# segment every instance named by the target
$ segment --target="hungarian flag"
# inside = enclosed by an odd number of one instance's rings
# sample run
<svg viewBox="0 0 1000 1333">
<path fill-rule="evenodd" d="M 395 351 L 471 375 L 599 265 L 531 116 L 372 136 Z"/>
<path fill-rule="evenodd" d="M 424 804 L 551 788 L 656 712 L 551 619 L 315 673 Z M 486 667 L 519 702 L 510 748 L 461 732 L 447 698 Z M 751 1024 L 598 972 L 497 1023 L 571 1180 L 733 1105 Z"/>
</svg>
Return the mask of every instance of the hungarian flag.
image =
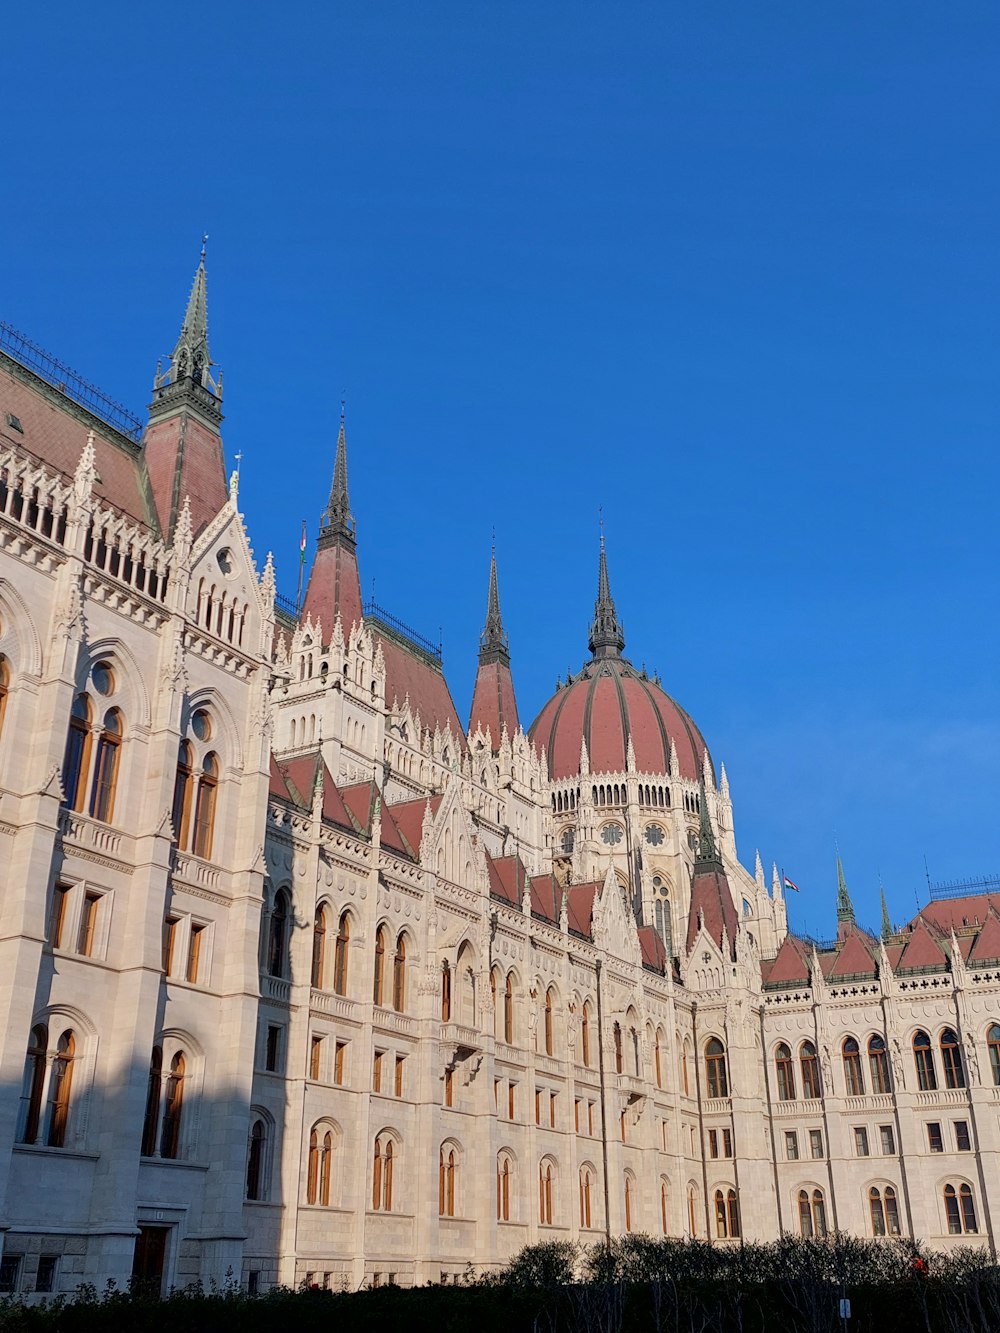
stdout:
<svg viewBox="0 0 1000 1333">
<path fill-rule="evenodd" d="M 300 545 L 300 560 L 303 565 L 305 563 L 306 555 L 307 538 L 306 535 L 306 521 L 303 520 L 302 525 L 302 529 Z"/>
<path fill-rule="evenodd" d="M 799 886 L 792 881 L 783 871 L 782 873 L 782 877 L 784 888 L 787 890 L 791 890 L 797 893 L 800 892 Z"/>
</svg>

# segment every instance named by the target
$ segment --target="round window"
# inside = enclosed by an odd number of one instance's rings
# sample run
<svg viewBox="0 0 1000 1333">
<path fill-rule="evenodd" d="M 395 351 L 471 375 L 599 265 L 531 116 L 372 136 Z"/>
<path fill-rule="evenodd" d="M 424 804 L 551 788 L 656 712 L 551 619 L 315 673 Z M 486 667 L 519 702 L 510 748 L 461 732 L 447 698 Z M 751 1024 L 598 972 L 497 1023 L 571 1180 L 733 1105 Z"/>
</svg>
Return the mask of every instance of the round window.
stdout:
<svg viewBox="0 0 1000 1333">
<path fill-rule="evenodd" d="M 648 844 L 654 846 L 659 846 L 663 844 L 665 835 L 662 827 L 656 824 L 651 824 L 645 830 L 645 839 Z"/>
<path fill-rule="evenodd" d="M 199 709 L 194 712 L 191 721 L 191 731 L 200 742 L 207 742 L 212 736 L 212 725 L 209 713 L 203 709 Z"/>
<path fill-rule="evenodd" d="M 623 831 L 620 825 L 614 824 L 610 824 L 603 827 L 601 831 L 601 839 L 606 845 L 615 846 L 621 842 L 623 835 Z"/>
<path fill-rule="evenodd" d="M 221 572 L 228 577 L 234 573 L 235 568 L 233 554 L 230 548 L 222 548 L 217 552 L 216 559 Z"/>
<path fill-rule="evenodd" d="M 109 696 L 115 692 L 115 676 L 111 665 L 105 660 L 94 665 L 91 675 L 93 686 L 98 693 L 104 696 Z"/>
</svg>

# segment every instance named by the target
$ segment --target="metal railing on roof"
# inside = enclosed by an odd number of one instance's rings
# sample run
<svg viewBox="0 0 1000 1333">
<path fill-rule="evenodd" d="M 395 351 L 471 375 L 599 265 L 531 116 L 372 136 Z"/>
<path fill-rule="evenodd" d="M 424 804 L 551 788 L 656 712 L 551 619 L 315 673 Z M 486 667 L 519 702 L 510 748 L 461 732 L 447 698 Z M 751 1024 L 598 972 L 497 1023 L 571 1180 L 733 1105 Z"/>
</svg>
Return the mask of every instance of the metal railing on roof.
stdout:
<svg viewBox="0 0 1000 1333">
<path fill-rule="evenodd" d="M 298 607 L 295 599 L 291 598 L 280 593 L 275 593 L 275 606 L 287 615 L 297 619 L 298 615 Z"/>
<path fill-rule="evenodd" d="M 373 599 L 363 604 L 364 619 L 372 621 L 395 637 L 404 640 L 406 644 L 417 649 L 423 654 L 431 658 L 439 665 L 443 662 L 443 650 L 440 644 L 436 645 L 416 632 L 396 617 L 377 604 Z"/>
<path fill-rule="evenodd" d="M 1000 877 L 986 876 L 976 879 L 938 883 L 930 883 L 930 901 L 937 901 L 964 897 L 981 896 L 996 892 L 1000 894 Z"/>
<path fill-rule="evenodd" d="M 140 442 L 144 429 L 144 422 L 65 364 L 55 358 L 8 323 L 0 321 L 0 348 L 18 362 L 134 443 Z"/>
</svg>

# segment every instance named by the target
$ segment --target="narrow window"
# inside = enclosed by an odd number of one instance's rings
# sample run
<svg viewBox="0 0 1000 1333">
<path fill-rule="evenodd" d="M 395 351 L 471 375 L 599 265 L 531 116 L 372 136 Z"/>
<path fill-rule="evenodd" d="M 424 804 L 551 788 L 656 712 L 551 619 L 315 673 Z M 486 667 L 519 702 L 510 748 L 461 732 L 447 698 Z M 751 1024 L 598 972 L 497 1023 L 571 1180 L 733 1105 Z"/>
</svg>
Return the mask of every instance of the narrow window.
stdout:
<svg viewBox="0 0 1000 1333">
<path fill-rule="evenodd" d="M 929 1151 L 933 1153 L 939 1153 L 943 1152 L 943 1139 L 940 1122 L 927 1122 L 927 1131 Z"/>
<path fill-rule="evenodd" d="M 728 1189 L 727 1194 L 727 1208 L 729 1232 L 730 1237 L 737 1238 L 741 1236 L 741 1227 L 738 1200 L 734 1189 Z"/>
<path fill-rule="evenodd" d="M 158 1046 L 154 1046 L 151 1053 L 141 1147 L 142 1155 L 151 1156 L 155 1153 L 160 1106 L 162 1071 L 162 1049 Z"/>
<path fill-rule="evenodd" d="M 185 1071 L 186 1067 L 185 1058 L 182 1052 L 178 1052 L 172 1058 L 169 1074 L 166 1081 L 164 1114 L 161 1138 L 160 1155 L 164 1158 L 173 1159 L 179 1157 Z"/>
<path fill-rule="evenodd" d="M 623 1071 L 623 1049 L 621 1027 L 616 1021 L 613 1025 L 613 1038 L 616 1073 L 621 1074 Z"/>
<path fill-rule="evenodd" d="M 50 1293 L 54 1291 L 58 1259 L 58 1255 L 43 1255 L 39 1258 L 34 1290 L 39 1293 Z"/>
<path fill-rule="evenodd" d="M 796 1131 L 785 1131 L 786 1159 L 791 1161 L 798 1160 L 799 1153 L 798 1148 L 798 1140 Z"/>
<path fill-rule="evenodd" d="M 513 1081 L 508 1083 L 508 1117 L 511 1121 L 515 1119 L 516 1103 L 516 1085 Z"/>
<path fill-rule="evenodd" d="M 884 1039 L 876 1034 L 871 1036 L 868 1043 L 869 1065 L 873 1093 L 885 1094 L 891 1091 L 887 1053 Z"/>
<path fill-rule="evenodd" d="M 92 738 L 90 700 L 86 694 L 81 694 L 73 701 L 62 774 L 65 804 L 68 809 L 79 812 L 83 807 Z"/>
<path fill-rule="evenodd" d="M 728 1159 L 733 1157 L 733 1152 L 732 1131 L 726 1127 L 722 1132 L 722 1156 Z"/>
<path fill-rule="evenodd" d="M 901 1234 L 898 1206 L 895 1190 L 892 1186 L 887 1186 L 884 1192 L 884 1203 L 888 1233 L 893 1236 L 897 1236 Z"/>
<path fill-rule="evenodd" d="M 246 1199 L 253 1201 L 260 1200 L 262 1196 L 264 1151 L 266 1139 L 266 1129 L 263 1120 L 258 1118 L 253 1123 L 249 1132 L 246 1178 Z"/>
<path fill-rule="evenodd" d="M 962 1221 L 956 1191 L 953 1185 L 947 1184 L 944 1189 L 944 1199 L 949 1234 L 962 1234 Z"/>
<path fill-rule="evenodd" d="M 722 1190 L 716 1190 L 714 1196 L 714 1201 L 716 1220 L 716 1230 L 718 1238 L 726 1238 L 728 1233 L 725 1197 Z"/>
<path fill-rule="evenodd" d="M 64 884 L 55 884 L 50 925 L 50 941 L 54 949 L 64 947 L 71 886 Z"/>
<path fill-rule="evenodd" d="M 497 1219 L 503 1221 L 510 1221 L 510 1185 L 511 1167 L 510 1160 L 506 1154 L 499 1154 L 497 1162 Z"/>
<path fill-rule="evenodd" d="M 373 1001 L 376 1006 L 383 1006 L 386 942 L 386 927 L 380 926 L 377 931 L 376 938 L 374 966 Z"/>
<path fill-rule="evenodd" d="M 383 1052 L 376 1050 L 373 1056 L 373 1065 L 372 1086 L 375 1093 L 381 1093 Z"/>
<path fill-rule="evenodd" d="M 880 1143 L 882 1155 L 894 1155 L 895 1151 L 894 1133 L 892 1124 L 879 1125 Z"/>
<path fill-rule="evenodd" d="M 824 1196 L 821 1190 L 817 1189 L 813 1191 L 812 1202 L 814 1233 L 819 1238 L 824 1238 L 827 1234 L 827 1227 Z"/>
<path fill-rule="evenodd" d="M 956 1033 L 951 1028 L 946 1028 L 941 1032 L 940 1045 L 946 1087 L 950 1089 L 964 1088 L 966 1084 L 965 1074 L 961 1051 Z"/>
<path fill-rule="evenodd" d="M 824 1155 L 822 1130 L 818 1129 L 809 1130 L 811 1156 L 815 1159 L 821 1159 Z"/>
<path fill-rule="evenodd" d="M 269 1072 L 278 1072 L 280 1060 L 281 1030 L 279 1025 L 269 1024 L 267 1027 L 265 1045 L 265 1069 Z"/>
<path fill-rule="evenodd" d="M 821 1094 L 819 1061 L 814 1044 L 806 1040 L 800 1048 L 800 1066 L 802 1079 L 803 1097 L 807 1099 L 818 1099 Z"/>
<path fill-rule="evenodd" d="M 24 1095 L 26 1103 L 22 1141 L 26 1143 L 34 1143 L 38 1137 L 41 1119 L 43 1093 L 47 1055 L 48 1031 L 45 1025 L 37 1025 L 31 1030 L 27 1052 L 24 1081 Z"/>
<path fill-rule="evenodd" d="M 956 1150 L 962 1152 L 967 1152 L 971 1151 L 971 1143 L 969 1125 L 967 1121 L 962 1120 L 954 1122 L 955 1135 L 956 1141 Z"/>
<path fill-rule="evenodd" d="M 100 895 L 91 891 L 87 891 L 84 896 L 79 925 L 77 944 L 77 952 L 83 956 L 88 957 L 93 955 L 97 925 Z"/>
<path fill-rule="evenodd" d="M 661 1041 L 661 1034 L 658 1029 L 655 1035 L 654 1054 L 655 1076 L 657 1089 L 662 1089 L 663 1085 L 662 1076 Z"/>
<path fill-rule="evenodd" d="M 913 1039 L 913 1049 L 918 1085 L 921 1091 L 936 1090 L 937 1086 L 936 1075 L 930 1038 L 926 1032 L 918 1030 Z"/>
<path fill-rule="evenodd" d="M 328 1130 L 324 1133 L 320 1150 L 319 1196 L 320 1203 L 327 1207 L 330 1203 L 333 1150 L 333 1133 Z"/>
<path fill-rule="evenodd" d="M 854 1132 L 855 1152 L 858 1157 L 866 1157 L 870 1155 L 868 1133 L 866 1127 L 855 1127 Z"/>
<path fill-rule="evenodd" d="M 535 1122 L 537 1126 L 541 1123 L 541 1100 L 542 1094 L 540 1089 L 536 1088 L 534 1104 L 535 1108 Z"/>
<path fill-rule="evenodd" d="M 1000 1024 L 993 1023 L 989 1028 L 987 1036 L 991 1070 L 994 1085 L 1000 1086 Z"/>
<path fill-rule="evenodd" d="M 192 922 L 190 927 L 186 976 L 186 980 L 190 983 L 196 983 L 199 979 L 202 945 L 206 927 L 202 924 Z"/>
<path fill-rule="evenodd" d="M 0 736 L 2 736 L 4 722 L 9 692 L 9 683 L 10 677 L 8 663 L 6 657 L 0 653 Z"/>
<path fill-rule="evenodd" d="M 452 1000 L 451 989 L 451 971 L 449 962 L 445 959 L 442 965 L 441 984 L 441 1021 L 446 1022 L 451 1021 L 451 1004 Z"/>
<path fill-rule="evenodd" d="M 217 790 L 218 786 L 219 764 L 217 754 L 209 753 L 205 758 L 198 784 L 195 812 L 193 850 L 195 856 L 208 860 L 212 855 Z"/>
<path fill-rule="evenodd" d="M 776 1050 L 775 1061 L 778 1094 L 779 1100 L 790 1101 L 795 1099 L 795 1079 L 794 1068 L 789 1047 L 784 1043 L 780 1043 Z"/>
<path fill-rule="evenodd" d="M 625 1226 L 626 1232 L 632 1232 L 632 1181 L 630 1175 L 626 1174 L 624 1182 L 624 1198 Z"/>
<path fill-rule="evenodd" d="M 544 1005 L 544 1040 L 545 1052 L 546 1056 L 552 1056 L 554 1051 L 553 1012 L 553 991 L 551 987 L 546 990 Z"/>
<path fill-rule="evenodd" d="M 396 948 L 393 961 L 393 1008 L 398 1012 L 405 1012 L 405 997 L 406 935 L 400 932 L 396 942 Z"/>
<path fill-rule="evenodd" d="M 394 1075 L 394 1095 L 398 1098 L 403 1097 L 404 1075 L 404 1065 L 405 1057 L 397 1054 L 395 1058 Z"/>
<path fill-rule="evenodd" d="M 719 1098 L 728 1096 L 728 1079 L 724 1046 L 718 1038 L 711 1038 L 707 1044 L 705 1057 L 707 1086 L 707 1093 L 709 1098 Z"/>
<path fill-rule="evenodd" d="M 549 1124 L 550 1128 L 555 1128 L 556 1122 L 556 1116 L 557 1094 L 550 1090 L 549 1099 Z"/>
<path fill-rule="evenodd" d="M 798 1207 L 800 1227 L 800 1234 L 805 1238 L 813 1238 L 813 1225 L 808 1192 L 802 1189 L 798 1194 Z"/>
<path fill-rule="evenodd" d="M 189 741 L 181 740 L 179 747 L 172 807 L 172 824 L 177 845 L 180 850 L 186 850 L 188 846 L 193 780 L 193 752 Z"/>
<path fill-rule="evenodd" d="M 514 992 L 513 973 L 508 973 L 505 986 L 504 1003 L 504 1039 L 508 1044 L 512 1044 L 514 1039 L 514 1016 L 513 1012 Z"/>
<path fill-rule="evenodd" d="M 321 1074 L 322 1053 L 324 1040 L 322 1036 L 312 1035 L 310 1041 L 309 1076 L 312 1081 L 319 1081 Z"/>
<path fill-rule="evenodd" d="M 581 1228 L 589 1229 L 592 1224 L 592 1180 L 589 1168 L 583 1167 L 580 1172 L 579 1190 L 580 1196 L 580 1224 Z"/>
<path fill-rule="evenodd" d="M 173 974 L 174 951 L 179 923 L 179 919 L 169 915 L 164 921 L 162 941 L 162 966 L 164 973 L 168 976 Z"/>
<path fill-rule="evenodd" d="M 551 1162 L 543 1161 L 539 1168 L 539 1196 L 540 1212 L 539 1221 L 544 1225 L 551 1225 L 553 1217 L 553 1171 Z"/>
<path fill-rule="evenodd" d="M 880 1237 L 886 1234 L 885 1216 L 880 1189 L 872 1186 L 869 1190 L 869 1206 L 873 1236 Z"/>
<path fill-rule="evenodd" d="M 311 1205 L 316 1204 L 318 1197 L 319 1165 L 319 1135 L 315 1125 L 310 1132 L 307 1165 L 307 1203 Z M 373 1207 L 377 1208 L 377 1193 L 380 1188 L 380 1162 L 378 1141 L 376 1139 L 374 1164 Z"/>
<path fill-rule="evenodd" d="M 113 817 L 123 730 L 121 715 L 117 709 L 111 709 L 105 716 L 97 746 L 90 806 L 90 813 L 96 820 L 110 823 Z"/>
<path fill-rule="evenodd" d="M 65 1147 L 69 1115 L 76 1042 L 74 1033 L 69 1029 L 60 1036 L 51 1069 L 49 1100 L 50 1107 L 47 1143 L 50 1147 Z"/>
<path fill-rule="evenodd" d="M 453 1106 L 454 1102 L 454 1070 L 446 1067 L 444 1075 L 444 1105 L 449 1108 Z"/>
<path fill-rule="evenodd" d="M 856 1038 L 848 1037 L 843 1043 L 842 1048 L 847 1096 L 860 1096 L 864 1094 L 864 1082 L 861 1061 L 860 1049 Z"/>
<path fill-rule="evenodd" d="M 455 1217 L 455 1191 L 456 1159 L 455 1150 L 447 1145 L 442 1145 L 439 1154 L 439 1215 L 445 1217 Z"/>
<path fill-rule="evenodd" d="M 324 972 L 327 926 L 327 915 L 325 907 L 321 906 L 316 909 L 314 917 L 311 970 L 311 986 L 315 989 L 322 989 L 324 982 Z"/>
<path fill-rule="evenodd" d="M 348 992 L 348 967 L 350 936 L 350 914 L 345 911 L 340 917 L 335 945 L 334 974 L 334 990 L 338 995 L 346 996 Z"/>
<path fill-rule="evenodd" d="M 285 971 L 288 916 L 288 900 L 284 891 L 280 889 L 275 898 L 270 920 L 268 950 L 268 974 L 274 977 L 282 977 Z"/>
<path fill-rule="evenodd" d="M 583 1066 L 589 1068 L 591 1061 L 591 1030 L 590 1007 L 589 1001 L 584 1003 L 582 1015 L 581 1033 L 582 1055 Z M 998 1047 L 1000 1047 L 1000 1026 L 997 1026 L 997 1033 Z M 998 1054 L 998 1061 L 997 1068 L 1000 1069 L 1000 1054 Z M 1000 1084 L 1000 1077 L 996 1077 L 994 1081 Z"/>
<path fill-rule="evenodd" d="M 661 1178 L 660 1189 L 661 1229 L 663 1234 L 667 1235 L 669 1230 L 668 1223 L 668 1189 L 666 1180 Z"/>
</svg>

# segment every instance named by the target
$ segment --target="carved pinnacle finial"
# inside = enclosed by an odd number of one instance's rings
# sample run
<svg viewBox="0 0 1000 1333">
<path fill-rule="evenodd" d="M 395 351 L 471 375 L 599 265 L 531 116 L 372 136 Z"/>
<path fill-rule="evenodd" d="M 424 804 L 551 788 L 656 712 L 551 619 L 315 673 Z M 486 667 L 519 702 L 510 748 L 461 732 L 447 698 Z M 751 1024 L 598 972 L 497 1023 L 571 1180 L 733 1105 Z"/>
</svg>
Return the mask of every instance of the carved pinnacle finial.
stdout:
<svg viewBox="0 0 1000 1333">
<path fill-rule="evenodd" d="M 335 463 L 332 484 L 327 508 L 324 512 L 321 523 L 321 538 L 340 537 L 353 543 L 356 538 L 354 518 L 350 508 L 348 489 L 345 417 L 345 404 L 342 398 L 340 421 L 335 454 Z"/>
<path fill-rule="evenodd" d="M 594 658 L 619 657 L 624 647 L 624 635 L 617 617 L 614 601 L 611 595 L 607 567 L 603 520 L 603 512 L 601 509 L 600 530 L 599 579 L 598 594 L 588 644 Z"/>
<path fill-rule="evenodd" d="M 840 856 L 838 850 L 836 861 L 838 886 L 837 903 L 837 915 L 838 923 L 855 921 L 855 915 L 852 901 L 847 888 Z"/>
<path fill-rule="evenodd" d="M 509 666 L 509 641 L 503 627 L 499 601 L 495 542 L 494 538 L 491 554 L 489 581 L 487 614 L 483 631 L 481 635 L 479 660 L 481 665 L 493 661 L 500 660 Z"/>
<path fill-rule="evenodd" d="M 721 866 L 721 861 L 710 819 L 704 777 L 700 785 L 700 823 L 698 849 L 696 859 L 696 866 Z"/>
</svg>

